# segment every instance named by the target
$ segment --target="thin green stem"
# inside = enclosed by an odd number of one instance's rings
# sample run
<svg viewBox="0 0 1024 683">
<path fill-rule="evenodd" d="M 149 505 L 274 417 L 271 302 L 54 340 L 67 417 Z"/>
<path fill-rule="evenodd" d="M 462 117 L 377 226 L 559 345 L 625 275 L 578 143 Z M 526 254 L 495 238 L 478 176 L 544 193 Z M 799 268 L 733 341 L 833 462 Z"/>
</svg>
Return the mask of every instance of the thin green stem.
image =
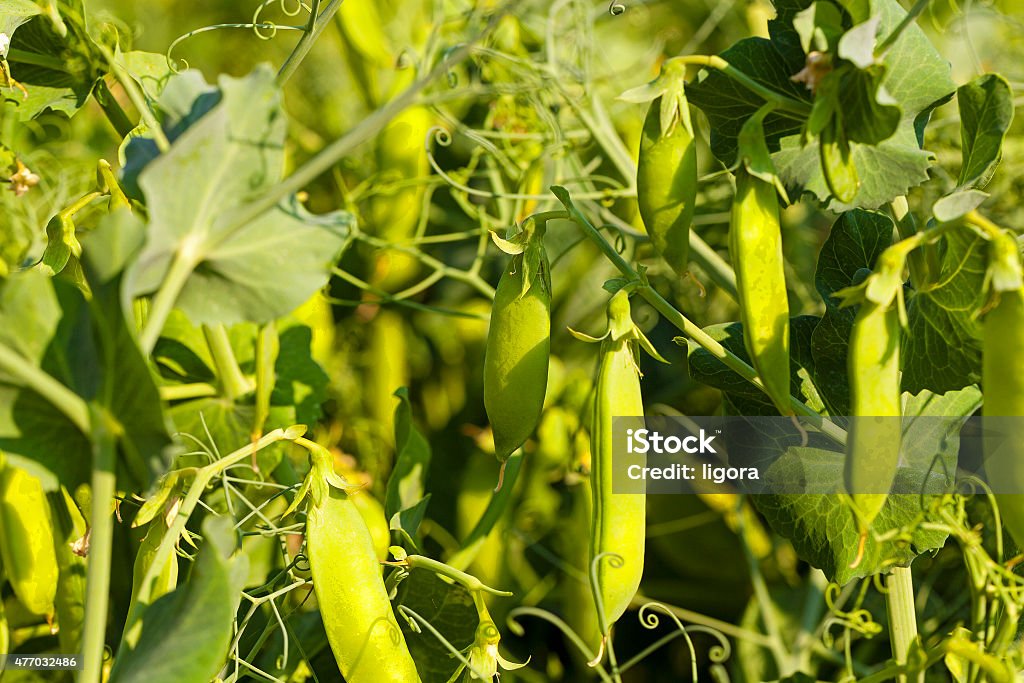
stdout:
<svg viewBox="0 0 1024 683">
<path fill-rule="evenodd" d="M 8 52 L 6 58 L 9 62 L 39 66 L 64 73 L 68 73 L 68 67 L 66 63 L 60 59 L 51 55 L 44 54 L 26 51 L 21 49 L 12 47 Z"/>
<path fill-rule="evenodd" d="M 109 121 L 121 138 L 126 137 L 135 127 L 109 89 L 104 79 L 100 78 L 95 87 L 95 98 Z"/>
<path fill-rule="evenodd" d="M 320 12 L 321 0 L 312 0 L 309 20 L 301 38 L 278 72 L 277 81 L 279 85 L 284 85 L 297 70 L 317 40 L 339 9 L 344 0 L 333 0 Z"/>
<path fill-rule="evenodd" d="M 785 111 L 802 116 L 809 116 L 811 109 L 810 103 L 797 100 L 776 91 L 760 83 L 741 71 L 719 56 L 690 55 L 672 58 L 672 60 L 683 64 L 701 66 L 718 70 L 744 87 L 756 94 L 767 102 L 773 104 L 778 111 Z"/>
<path fill-rule="evenodd" d="M 160 153 L 166 153 L 170 148 L 170 144 L 160 124 L 148 103 L 145 96 L 132 77 L 115 58 L 114 54 L 107 47 L 100 47 L 110 69 L 144 122 Z M 128 135 L 134 127 L 133 124 L 123 136 Z"/>
<path fill-rule="evenodd" d="M 203 325 L 202 330 L 214 363 L 216 375 L 225 398 L 233 401 L 252 390 L 251 382 L 244 375 L 236 359 L 226 328 L 221 324 L 211 326 Z"/>
<path fill-rule="evenodd" d="M 217 388 L 210 384 L 206 383 L 190 383 L 192 384 L 172 385 L 158 387 L 161 400 L 167 402 L 199 398 L 210 397 L 217 395 Z"/>
<path fill-rule="evenodd" d="M 83 629 L 82 652 L 83 668 L 78 679 L 79 683 L 99 683 L 102 675 L 110 584 L 111 555 L 113 543 L 113 518 L 109 505 L 116 495 L 116 436 L 120 428 L 109 414 L 97 410 L 93 414 L 93 429 L 91 435 L 93 446 L 92 501 L 90 532 L 90 549 L 87 576 L 87 590 Z"/>
<path fill-rule="evenodd" d="M 194 269 L 198 265 L 194 258 L 188 255 L 183 248 L 179 248 L 174 257 L 170 267 L 157 293 L 153 299 L 139 342 L 144 355 L 148 356 L 152 352 L 167 319 L 173 309 L 177 299 Z"/>
<path fill-rule="evenodd" d="M 899 196 L 891 202 L 890 207 L 897 226 L 898 233 L 902 239 L 910 238 L 918 232 L 916 220 L 910 209 L 906 196 Z M 908 258 L 908 264 L 912 283 L 916 289 L 920 290 L 930 279 L 929 266 L 925 259 L 925 254 L 921 251 L 913 251 Z"/>
<path fill-rule="evenodd" d="M 906 665 L 911 648 L 918 635 L 912 576 L 910 567 L 896 567 L 886 578 L 887 593 L 886 598 L 892 652 L 893 658 L 897 665 Z M 898 674 L 896 683 L 907 683 L 908 679 L 905 674 Z M 923 673 L 918 679 L 923 682 Z"/>
<path fill-rule="evenodd" d="M 428 557 L 417 555 L 411 555 L 394 564 L 404 565 L 412 569 L 419 568 L 428 570 L 458 583 L 471 592 L 484 592 L 503 597 L 513 596 L 513 593 L 492 588 L 482 583 L 478 578 L 451 566 Z"/>
<path fill-rule="evenodd" d="M 638 287 L 637 292 L 667 320 L 687 337 L 702 347 L 736 373 L 764 392 L 764 386 L 753 367 L 720 344 L 676 309 L 649 285 Z M 564 188 L 554 187 L 553 191 L 566 208 L 571 217 L 625 277 L 632 281 L 639 281 L 639 275 L 575 206 Z M 808 423 L 839 444 L 846 445 L 846 432 L 799 400 L 791 397 L 790 404 L 796 415 L 807 419 Z"/>
<path fill-rule="evenodd" d="M 891 46 L 899 39 L 902 34 L 930 4 L 932 0 L 918 0 L 900 22 L 876 48 L 874 52 L 876 57 L 882 57 Z"/>
<path fill-rule="evenodd" d="M 48 401 L 64 415 L 84 434 L 91 433 L 91 422 L 88 404 L 79 396 L 29 360 L 21 356 L 5 345 L 0 344 L 0 369 L 23 387 L 31 389 Z"/>
</svg>

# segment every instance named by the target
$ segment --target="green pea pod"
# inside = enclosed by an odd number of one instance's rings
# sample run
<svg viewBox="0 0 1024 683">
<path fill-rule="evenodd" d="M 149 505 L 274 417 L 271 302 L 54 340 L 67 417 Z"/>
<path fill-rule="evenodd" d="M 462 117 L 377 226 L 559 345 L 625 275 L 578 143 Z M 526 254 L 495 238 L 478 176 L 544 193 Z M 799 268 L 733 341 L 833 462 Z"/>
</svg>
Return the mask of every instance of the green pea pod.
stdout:
<svg viewBox="0 0 1024 683">
<path fill-rule="evenodd" d="M 59 570 L 59 577 L 55 599 L 55 603 L 60 651 L 65 654 L 80 653 L 85 611 L 87 564 L 84 554 L 86 549 L 84 544 L 87 532 L 87 524 L 78 507 L 66 489 L 62 487 L 60 491 L 47 494 L 55 536 L 55 552 Z"/>
<path fill-rule="evenodd" d="M 789 313 L 781 239 L 778 196 L 774 184 L 753 175 L 741 167 L 736 174 L 736 195 L 733 202 L 729 240 L 729 247 L 736 275 L 744 340 L 747 351 L 769 397 L 783 415 L 791 415 L 790 394 Z"/>
<path fill-rule="evenodd" d="M 316 595 L 330 646 L 344 679 L 349 683 L 418 683 L 420 678 L 392 609 L 382 578 L 371 535 L 350 496 L 332 487 L 318 502 L 311 501 L 307 511 L 306 532 L 307 551 Z"/>
<path fill-rule="evenodd" d="M 900 336 L 901 332 L 898 307 L 891 304 L 879 304 L 866 299 L 860 304 L 850 339 L 848 355 L 848 370 L 851 393 L 851 415 L 855 418 L 849 434 L 845 464 L 845 479 L 855 507 L 862 535 L 881 510 L 897 473 L 901 436 L 901 401 L 899 366 Z"/>
<path fill-rule="evenodd" d="M 8 464 L 0 467 L 0 556 L 16 598 L 31 612 L 52 619 L 59 572 L 54 546 L 54 535 L 45 494 L 40 480 L 21 469 Z"/>
<path fill-rule="evenodd" d="M 996 420 L 990 431 L 996 434 L 1007 434 L 1007 428 L 1014 429 L 1005 440 L 989 438 L 984 441 L 986 453 L 986 473 L 990 481 L 997 482 L 1003 491 L 1024 491 L 1024 448 L 1015 428 L 1024 417 L 1024 347 L 1024 292 L 1020 287 L 1021 269 L 1015 238 L 1007 233 L 992 243 L 993 257 L 1009 267 L 1009 281 L 1005 284 L 1014 288 L 1000 290 L 999 271 L 995 283 L 998 299 L 986 315 L 982 323 L 983 354 L 982 387 L 984 391 L 983 418 L 1016 417 L 1014 420 Z M 1020 547 L 1024 547 L 1024 494 L 1002 493 L 996 495 L 1003 524 Z"/>
<path fill-rule="evenodd" d="M 650 106 L 644 123 L 637 168 L 637 197 L 640 214 L 654 249 L 679 276 L 685 275 L 687 271 L 690 227 L 693 219 L 698 184 L 696 148 L 693 131 L 688 112 L 685 108 L 680 112 L 681 118 L 669 133 L 662 130 L 662 98 L 658 97 Z"/>
<path fill-rule="evenodd" d="M 550 351 L 550 316 L 551 290 L 547 260 L 540 246 L 539 268 L 526 268 L 530 246 L 523 255 L 514 257 L 499 281 L 492 309 L 484 362 L 484 404 L 493 432 L 496 456 L 503 462 L 531 436 L 540 419 L 546 391 Z"/>
<path fill-rule="evenodd" d="M 596 384 L 591 439 L 591 478 L 593 514 L 591 532 L 590 560 L 592 564 L 601 554 L 610 553 L 614 556 L 602 558 L 597 567 L 597 582 L 603 608 L 606 631 L 625 611 L 639 588 L 643 572 L 646 529 L 646 502 L 644 494 L 613 494 L 613 417 L 640 417 L 644 415 L 636 348 L 639 334 L 632 322 L 627 292 L 620 290 L 611 299 L 608 309 L 608 331 L 601 343 L 600 362 Z"/>
<path fill-rule="evenodd" d="M 154 559 L 168 527 L 160 520 L 151 524 L 141 543 L 134 562 L 130 614 L 137 599 L 142 583 Z M 160 597 L 176 589 L 178 578 L 178 563 L 176 553 L 172 552 L 161 569 L 153 585 L 150 600 L 150 605 Z"/>
</svg>

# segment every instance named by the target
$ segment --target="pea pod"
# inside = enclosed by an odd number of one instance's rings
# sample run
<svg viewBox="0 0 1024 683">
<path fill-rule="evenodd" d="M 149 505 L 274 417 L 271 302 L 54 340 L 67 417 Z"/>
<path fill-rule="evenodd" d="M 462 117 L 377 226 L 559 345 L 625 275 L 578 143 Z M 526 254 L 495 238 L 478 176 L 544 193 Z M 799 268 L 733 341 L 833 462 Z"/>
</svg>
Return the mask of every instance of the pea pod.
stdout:
<svg viewBox="0 0 1024 683">
<path fill-rule="evenodd" d="M 984 393 L 983 418 L 1011 417 L 1015 420 L 993 420 L 992 433 L 1005 434 L 1008 428 L 1015 430 L 1007 440 L 986 439 L 986 473 L 990 481 L 997 482 L 1003 491 L 1024 491 L 1024 453 L 1019 436 L 1015 429 L 1024 415 L 1024 355 L 1020 352 L 1024 344 L 1024 292 L 1021 288 L 1021 266 L 1015 239 L 1010 233 L 1004 233 L 994 240 L 991 247 L 994 275 L 993 282 L 998 300 L 985 316 L 982 326 L 983 350 L 982 386 Z M 996 494 L 1002 521 L 1018 545 L 1024 548 L 1024 495 L 1009 493 Z"/>
<path fill-rule="evenodd" d="M 848 438 L 845 471 L 846 486 L 852 497 L 862 535 L 881 511 L 897 472 L 901 437 L 901 400 L 899 369 L 900 327 L 898 308 L 890 303 L 879 303 L 865 299 L 858 310 L 850 339 L 848 354 L 848 369 L 851 394 L 851 414 L 854 418 Z"/>
<path fill-rule="evenodd" d="M 550 315 L 551 293 L 548 262 L 540 241 L 541 231 L 528 240 L 521 254 L 514 256 L 500 279 L 493 304 L 484 360 L 484 404 L 493 432 L 496 456 L 503 462 L 531 436 L 540 419 L 546 391 L 550 350 Z"/>
<path fill-rule="evenodd" d="M 604 554 L 612 554 L 598 561 L 596 574 L 598 591 L 603 607 L 605 635 L 627 608 L 637 591 L 642 577 L 645 545 L 646 499 L 639 493 L 613 493 L 613 417 L 644 417 L 636 346 L 641 343 L 652 355 L 654 350 L 632 322 L 628 297 L 626 290 L 620 290 L 611 298 L 608 309 L 608 330 L 601 342 L 600 361 L 595 392 L 591 436 L 591 479 L 593 515 L 591 529 L 590 560 L 592 564 Z"/>
<path fill-rule="evenodd" d="M 22 469 L 8 464 L 0 466 L 0 557 L 15 595 L 30 612 L 52 619 L 59 572 L 54 547 L 54 535 L 45 494 L 40 480 Z"/>
<path fill-rule="evenodd" d="M 418 683 L 420 679 L 385 590 L 371 535 L 351 497 L 342 491 L 332 488 L 317 501 L 311 501 L 307 510 L 306 533 L 307 551 L 316 595 L 330 646 L 344 679 L 349 683 Z"/>
<path fill-rule="evenodd" d="M 778 198 L 774 184 L 756 176 L 741 167 L 736 173 L 736 195 L 733 202 L 729 238 L 729 249 L 736 275 L 745 347 L 769 397 L 783 415 L 791 415 L 790 398 L 789 312 L 782 250 Z"/>
<path fill-rule="evenodd" d="M 690 227 L 693 219 L 698 182 L 696 148 L 692 126 L 685 101 L 676 115 L 677 120 L 669 131 L 664 130 L 662 122 L 663 96 L 653 101 L 645 118 L 637 167 L 637 197 L 640 214 L 654 249 L 680 277 L 687 272 Z"/>
</svg>

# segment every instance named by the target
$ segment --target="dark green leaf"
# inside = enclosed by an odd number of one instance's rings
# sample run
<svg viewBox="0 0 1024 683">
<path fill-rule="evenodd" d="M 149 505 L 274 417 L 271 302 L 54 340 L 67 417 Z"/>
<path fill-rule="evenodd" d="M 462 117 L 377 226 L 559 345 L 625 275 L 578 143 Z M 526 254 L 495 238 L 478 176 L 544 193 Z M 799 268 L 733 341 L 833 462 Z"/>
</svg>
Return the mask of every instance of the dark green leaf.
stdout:
<svg viewBox="0 0 1024 683">
<path fill-rule="evenodd" d="M 763 99 L 718 71 L 711 71 L 687 87 L 688 99 L 708 116 L 711 127 L 711 142 L 713 154 L 730 168 L 736 161 L 739 135 L 743 125 L 764 103 Z M 808 101 L 808 91 L 788 78 L 803 68 L 803 57 L 795 64 L 787 61 L 772 42 L 761 38 L 748 38 L 738 42 L 720 55 L 733 66 L 763 85 L 797 100 Z M 792 114 L 774 112 L 765 117 L 764 128 L 769 149 L 777 150 L 779 138 L 799 133 L 803 122 L 794 119 Z"/>
<path fill-rule="evenodd" d="M 957 94 L 961 123 L 962 165 L 958 181 L 960 187 L 984 187 L 989 182 L 1000 160 L 1003 141 L 1013 119 L 1014 107 L 1011 89 L 1008 82 L 999 74 L 985 74 L 958 88 Z"/>
<path fill-rule="evenodd" d="M 388 481 L 385 502 L 386 517 L 394 523 L 396 514 L 415 507 L 424 500 L 424 486 L 431 459 L 431 453 L 429 444 L 412 423 L 412 415 L 407 388 L 401 387 L 394 394 L 400 401 L 395 410 L 394 418 L 397 456 L 394 469 Z M 415 537 L 417 529 L 401 527 L 411 536 Z M 414 516 L 409 521 L 417 521 Z"/>
<path fill-rule="evenodd" d="M 873 525 L 874 532 L 866 541 L 863 557 L 856 567 L 850 567 L 857 555 L 859 532 L 851 510 L 837 495 L 757 495 L 752 499 L 776 532 L 790 539 L 800 556 L 823 571 L 830 580 L 844 584 L 855 578 L 869 576 L 894 566 L 906 566 L 920 553 L 943 546 L 946 532 L 918 526 L 930 516 L 927 507 L 933 502 L 931 497 L 907 494 L 889 496 L 885 506 Z M 959 447 L 959 423 L 949 420 L 917 419 L 921 417 L 966 418 L 980 406 L 980 391 L 973 387 L 961 392 L 951 392 L 942 396 L 927 393 L 911 398 L 906 405 L 903 423 L 904 443 L 897 479 L 897 486 L 937 493 L 944 493 L 948 483 L 934 464 L 937 459 L 949 470 L 955 465 Z M 770 468 L 768 479 L 777 478 L 788 482 L 805 480 L 819 487 L 842 481 L 844 452 L 818 448 L 791 448 Z M 878 542 L 874 536 L 910 525 L 910 546 L 897 541 Z"/>
<path fill-rule="evenodd" d="M 232 227 L 231 213 L 282 179 L 285 118 L 273 72 L 264 65 L 243 79 L 222 78 L 219 83 L 220 99 L 197 120 L 182 112 L 184 99 L 170 97 L 180 88 L 197 96 L 188 110 L 208 108 L 212 98 L 192 74 L 171 79 L 163 95 L 177 104 L 177 124 L 191 123 L 166 153 L 148 162 L 139 175 L 139 184 L 145 195 L 150 217 L 147 245 L 132 274 L 131 285 L 133 294 L 150 294 L 158 289 L 174 256 L 184 250 L 197 263 L 176 303 L 196 323 L 266 322 L 293 311 L 327 282 L 332 264 L 349 237 L 353 217 L 345 212 L 313 217 L 295 200 L 282 203 L 241 227 Z M 188 80 L 184 86 L 177 86 L 180 77 Z"/>
<path fill-rule="evenodd" d="M 479 618 L 470 593 L 460 585 L 447 583 L 434 573 L 426 570 L 416 569 L 399 585 L 399 603 L 411 609 L 437 629 L 458 649 L 467 649 L 473 642 Z M 460 664 L 436 638 L 426 632 L 414 634 L 403 617 L 398 618 L 423 683 L 446 683 Z"/>
<path fill-rule="evenodd" d="M 973 315 L 985 305 L 984 283 L 987 264 L 988 241 L 973 232 L 961 230 L 948 233 L 939 246 L 940 270 L 935 279 L 935 284 L 913 295 L 908 301 L 909 333 L 904 336 L 902 348 L 902 390 L 916 393 L 925 389 L 939 393 L 960 389 L 979 380 L 981 365 L 980 323 Z"/>
<path fill-rule="evenodd" d="M 815 286 L 825 303 L 827 310 L 812 334 L 811 347 L 814 360 L 815 382 L 821 393 L 822 399 L 832 415 L 847 415 L 849 411 L 848 393 L 847 346 L 856 311 L 854 307 L 840 308 L 834 293 L 854 284 L 870 270 L 878 257 L 892 242 L 894 224 L 888 215 L 856 209 L 842 214 L 833 225 L 829 236 L 820 252 L 815 275 Z"/>
</svg>

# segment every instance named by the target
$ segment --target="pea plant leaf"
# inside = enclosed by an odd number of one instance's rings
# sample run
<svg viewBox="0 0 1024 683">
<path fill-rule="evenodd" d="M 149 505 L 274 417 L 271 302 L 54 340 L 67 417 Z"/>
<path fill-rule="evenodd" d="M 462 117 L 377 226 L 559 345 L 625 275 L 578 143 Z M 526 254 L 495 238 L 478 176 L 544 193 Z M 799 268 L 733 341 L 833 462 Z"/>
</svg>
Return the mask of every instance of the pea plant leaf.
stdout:
<svg viewBox="0 0 1024 683">
<path fill-rule="evenodd" d="M 928 180 L 927 170 L 934 157 L 921 148 L 919 129 L 921 117 L 926 119 L 932 108 L 949 96 L 954 89 L 949 66 L 915 24 L 905 28 L 877 65 L 858 70 L 852 83 L 842 89 L 843 109 L 851 123 L 851 154 L 861 180 L 859 191 L 851 201 L 843 202 L 832 197 L 816 159 L 819 155 L 817 140 L 802 147 L 798 137 L 780 140 L 780 151 L 774 156 L 781 175 L 788 187 L 805 190 L 836 212 L 856 207 L 876 208 Z M 895 0 L 873 0 L 870 9 L 879 22 L 878 37 L 887 36 L 905 16 L 905 12 Z M 901 114 L 892 135 L 884 137 L 895 122 L 896 107 Z M 884 88 L 886 97 L 880 98 L 879 88 Z"/>
<path fill-rule="evenodd" d="M 1009 83 L 999 74 L 985 74 L 957 89 L 957 98 L 961 123 L 962 164 L 958 180 L 958 187 L 986 187 L 1001 159 L 1003 142 L 1013 120 L 1014 112 L 1012 92 Z"/>
<path fill-rule="evenodd" d="M 4 97 L 7 105 L 17 112 L 17 116 L 22 120 L 32 119 L 48 109 L 72 116 L 86 104 L 96 83 L 106 73 L 106 66 L 102 56 L 89 34 L 84 7 L 80 1 L 70 3 L 74 11 L 64 13 L 63 19 L 67 30 L 66 35 L 59 35 L 48 17 L 36 16 L 19 28 L 12 38 L 9 58 L 12 77 L 27 89 L 27 98 L 16 90 L 4 91 Z"/>
<path fill-rule="evenodd" d="M 931 518 L 932 497 L 912 494 L 890 495 L 865 544 L 863 557 L 856 567 L 851 567 L 857 555 L 859 534 L 853 514 L 839 496 L 826 494 L 765 494 L 751 498 L 775 531 L 791 540 L 800 556 L 823 571 L 830 580 L 842 585 L 856 578 L 870 576 L 893 566 L 907 566 L 918 554 L 941 547 L 945 543 L 946 533 L 938 529 L 921 527 L 920 522 Z M 938 395 L 925 392 L 907 401 L 903 423 L 903 447 L 895 485 L 901 489 L 943 494 L 950 483 L 941 472 L 953 470 L 958 455 L 960 423 L 980 407 L 981 395 L 975 386 L 964 390 Z M 767 474 L 768 481 L 790 482 L 803 479 L 819 491 L 843 479 L 844 453 L 835 449 L 793 447 L 777 460 Z M 902 527 L 909 531 L 909 544 L 895 541 L 880 542 L 877 537 Z M 945 464 L 935 468 L 936 460 Z"/>
<path fill-rule="evenodd" d="M 32 287 L 36 314 L 13 320 L 24 312 L 0 298 L 0 327 L 24 330 L 41 336 L 31 345 L 19 341 L 18 333 L 8 333 L 0 342 L 11 346 L 28 361 L 85 400 L 102 405 L 117 419 L 124 431 L 119 440 L 119 482 L 145 490 L 158 473 L 165 471 L 170 440 L 155 381 L 124 315 L 120 287 L 123 267 L 134 257 L 142 240 L 142 223 L 125 211 L 103 217 L 97 228 L 84 239 L 84 267 L 93 295 L 87 302 L 79 289 L 34 270 L 17 276 L 27 278 L 17 288 Z M 88 439 L 67 416 L 28 388 L 11 390 L 0 408 L 0 448 L 36 460 L 59 481 L 70 488 L 88 480 L 92 451 Z"/>
<path fill-rule="evenodd" d="M 813 333 L 811 342 L 816 384 L 821 391 L 823 401 L 832 415 L 843 416 L 849 414 L 849 392 L 847 362 L 848 342 L 856 312 L 854 307 L 840 308 L 840 301 L 834 297 L 835 293 L 860 281 L 873 266 L 880 254 L 892 243 L 893 221 L 885 214 L 857 209 L 843 213 L 834 223 L 829 235 L 819 254 L 815 275 L 815 287 L 825 303 L 825 312 Z"/>
<path fill-rule="evenodd" d="M 203 683 L 214 678 L 222 666 L 232 637 L 234 620 L 248 572 L 249 557 L 243 553 L 236 553 L 236 540 L 232 520 L 225 515 L 206 518 L 203 527 L 203 543 L 188 581 L 157 600 L 143 612 L 141 633 L 135 646 L 119 652 L 110 676 L 111 683 L 151 682 L 156 683 Z"/>
<path fill-rule="evenodd" d="M 351 215 L 342 212 L 325 217 L 312 216 L 294 199 L 279 204 L 243 226 L 232 226 L 230 214 L 281 179 L 286 121 L 273 71 L 264 64 L 242 79 L 221 77 L 216 97 L 199 83 L 198 75 L 186 73 L 171 80 L 163 93 L 181 105 L 181 90 L 196 95 L 184 116 L 180 108 L 168 121 L 173 127 L 184 128 L 168 152 L 145 163 L 137 178 L 149 211 L 150 221 L 147 243 L 129 282 L 133 295 L 150 295 L 159 289 L 173 259 L 182 257 L 194 266 L 182 287 L 176 303 L 194 323 L 266 322 L 294 310 L 327 282 L 332 264 L 347 241 L 352 223 Z M 192 109 L 209 109 L 193 120 Z M 183 88 L 175 83 L 180 77 L 188 79 Z M 127 151 L 130 159 L 134 143 Z"/>
<path fill-rule="evenodd" d="M 686 91 L 689 101 L 703 111 L 711 123 L 711 145 L 713 153 L 728 168 L 736 163 L 739 136 L 745 122 L 766 103 L 761 97 L 717 71 L 706 71 L 701 73 L 696 82 L 689 84 Z M 797 60 L 789 59 L 781 53 L 773 41 L 761 38 L 745 38 L 720 54 L 731 65 L 761 84 L 797 100 L 810 101 L 807 92 L 802 86 L 789 80 L 789 75 L 797 73 L 803 66 L 802 56 Z M 764 117 L 764 130 L 769 149 L 777 150 L 779 138 L 798 134 L 803 122 L 787 112 L 773 111 Z"/>
<path fill-rule="evenodd" d="M 842 80 L 843 87 L 821 89 L 824 94 L 837 100 L 829 109 L 843 111 L 847 125 L 846 136 L 851 142 L 851 156 L 861 181 L 858 192 L 850 201 L 840 201 L 833 197 L 821 168 L 817 139 L 804 143 L 801 133 L 804 122 L 791 114 L 775 113 L 764 120 L 767 141 L 780 176 L 795 198 L 804 190 L 837 212 L 856 207 L 875 208 L 925 181 L 933 156 L 920 148 L 919 121 L 954 90 L 948 66 L 918 27 L 908 26 L 878 63 L 859 68 L 847 61 L 831 76 Z M 807 27 L 793 28 L 793 23 L 810 2 L 775 2 L 779 15 L 770 25 L 771 40 L 750 38 L 740 41 L 720 55 L 735 68 L 774 91 L 800 101 L 810 101 L 809 91 L 790 79 L 806 66 L 802 44 Z M 744 123 L 765 101 L 720 72 L 704 73 L 688 89 L 689 99 L 707 114 L 712 127 L 712 151 L 727 166 L 734 164 L 738 135 Z M 895 0 L 874 0 L 871 20 L 843 7 L 861 27 L 853 27 L 856 40 L 842 41 L 846 56 L 863 56 L 877 20 L 877 36 L 885 36 L 898 25 L 906 13 Z"/>
<path fill-rule="evenodd" d="M 388 481 L 385 502 L 385 511 L 392 529 L 404 531 L 411 537 L 415 537 L 424 516 L 430 495 L 425 495 L 425 482 L 431 459 L 431 450 L 428 442 L 413 424 L 411 407 L 407 388 L 401 387 L 394 394 L 399 400 L 394 417 L 397 456 L 395 466 Z"/>
<path fill-rule="evenodd" d="M 984 283 L 987 264 L 987 240 L 970 231 L 957 230 L 947 233 L 940 246 L 940 270 L 933 285 L 908 297 L 909 332 L 904 337 L 902 348 L 902 386 L 905 391 L 916 393 L 925 389 L 939 393 L 962 388 L 979 380 L 981 367 L 981 326 L 972 313 L 985 305 Z"/>
<path fill-rule="evenodd" d="M 39 6 L 30 0 L 0 0 L 0 33 L 5 34 L 9 40 L 17 28 L 41 13 Z"/>
<path fill-rule="evenodd" d="M 399 585 L 398 604 L 411 609 L 437 629 L 452 645 L 461 650 L 472 645 L 479 618 L 470 593 L 460 585 L 448 583 L 432 572 L 415 568 Z M 460 664 L 439 640 L 426 632 L 414 633 L 405 618 L 398 618 L 423 683 L 447 683 Z"/>
</svg>

